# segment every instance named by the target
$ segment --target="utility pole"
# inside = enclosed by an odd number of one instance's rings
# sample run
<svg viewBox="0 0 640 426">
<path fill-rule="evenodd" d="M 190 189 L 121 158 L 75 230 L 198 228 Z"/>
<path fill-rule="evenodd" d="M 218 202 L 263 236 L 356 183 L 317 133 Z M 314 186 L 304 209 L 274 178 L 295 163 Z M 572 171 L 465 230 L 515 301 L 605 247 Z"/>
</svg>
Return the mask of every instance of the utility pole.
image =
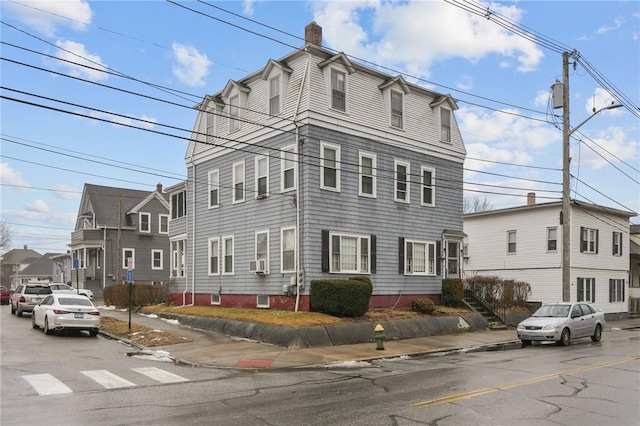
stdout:
<svg viewBox="0 0 640 426">
<path fill-rule="evenodd" d="M 570 139 L 569 76 L 569 53 L 564 51 L 563 56 L 563 148 L 563 179 L 562 202 L 562 301 L 566 302 L 570 301 L 570 281 L 571 275 L 570 250 L 571 246 L 570 225 Z"/>
</svg>

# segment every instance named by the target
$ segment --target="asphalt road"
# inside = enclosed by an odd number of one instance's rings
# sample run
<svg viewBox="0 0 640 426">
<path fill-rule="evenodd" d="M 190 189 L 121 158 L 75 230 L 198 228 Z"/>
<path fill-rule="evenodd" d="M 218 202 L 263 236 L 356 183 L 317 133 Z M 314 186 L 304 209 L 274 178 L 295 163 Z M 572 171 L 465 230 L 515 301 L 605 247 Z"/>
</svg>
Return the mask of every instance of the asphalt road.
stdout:
<svg viewBox="0 0 640 426">
<path fill-rule="evenodd" d="M 387 359 L 369 363 L 347 364 L 342 367 L 286 370 L 248 371 L 178 366 L 171 363 L 129 357 L 130 348 L 119 342 L 87 335 L 46 336 L 39 330 L 32 330 L 29 314 L 20 319 L 11 315 L 8 306 L 0 309 L 1 377 L 0 421 L 2 425 L 240 425 L 412 425 L 421 424 L 454 425 L 636 425 L 640 416 L 640 329 L 606 332 L 601 343 L 594 344 L 588 339 L 581 339 L 566 347 L 544 344 L 521 349 L 453 354 L 404 359 Z"/>
</svg>

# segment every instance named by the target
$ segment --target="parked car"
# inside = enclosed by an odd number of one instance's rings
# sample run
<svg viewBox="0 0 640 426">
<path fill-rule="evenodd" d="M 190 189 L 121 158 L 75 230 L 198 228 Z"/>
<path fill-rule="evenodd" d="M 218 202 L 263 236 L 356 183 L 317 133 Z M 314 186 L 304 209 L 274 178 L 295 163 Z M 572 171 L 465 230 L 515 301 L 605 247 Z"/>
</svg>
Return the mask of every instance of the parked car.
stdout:
<svg viewBox="0 0 640 426">
<path fill-rule="evenodd" d="M 94 296 L 92 291 L 88 289 L 81 289 L 79 290 L 70 286 L 66 284 L 60 283 L 50 283 L 49 285 L 54 293 L 73 294 L 78 294 L 83 295 L 89 298 L 89 299 L 93 299 Z"/>
<path fill-rule="evenodd" d="M 601 341 L 602 332 L 606 324 L 603 312 L 594 308 L 586 303 L 565 303 L 551 303 L 542 305 L 532 316 L 519 323 L 517 327 L 517 334 L 523 345 L 528 346 L 533 341 L 553 341 L 557 344 L 565 346 L 570 344 L 571 340 L 575 338 L 590 337 L 593 342 Z"/>
<path fill-rule="evenodd" d="M 92 337 L 98 335 L 100 324 L 100 312 L 86 296 L 76 294 L 54 293 L 47 296 L 41 303 L 34 307 L 32 317 L 32 327 L 35 329 L 42 328 L 45 334 L 50 335 L 55 331 L 68 330 L 87 330 Z"/>
<path fill-rule="evenodd" d="M 5 286 L 0 286 L 0 304 L 3 305 L 8 305 L 10 302 L 10 293 L 7 287 Z"/>
<path fill-rule="evenodd" d="M 51 289 L 47 284 L 33 283 L 19 284 L 15 291 L 10 297 L 11 309 L 11 313 L 21 317 L 24 312 L 32 312 L 33 308 L 43 300 L 48 295 L 52 293 Z"/>
</svg>

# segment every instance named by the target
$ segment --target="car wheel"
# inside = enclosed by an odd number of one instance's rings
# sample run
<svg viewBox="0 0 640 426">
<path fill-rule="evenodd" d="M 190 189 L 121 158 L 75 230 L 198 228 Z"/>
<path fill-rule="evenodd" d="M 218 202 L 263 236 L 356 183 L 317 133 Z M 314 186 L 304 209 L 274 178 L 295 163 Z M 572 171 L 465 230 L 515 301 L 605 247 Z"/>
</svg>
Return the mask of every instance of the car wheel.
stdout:
<svg viewBox="0 0 640 426">
<path fill-rule="evenodd" d="M 570 332 L 568 328 L 564 328 L 566 329 L 563 329 L 560 340 L 556 343 L 559 345 L 564 346 L 568 346 L 570 343 Z"/>
<path fill-rule="evenodd" d="M 591 336 L 591 340 L 594 342 L 598 342 L 601 340 L 602 334 L 602 328 L 600 324 L 598 324 L 595 329 L 594 332 L 595 333 Z"/>
<path fill-rule="evenodd" d="M 52 330 L 49 328 L 48 319 L 46 316 L 44 319 L 44 323 L 43 330 L 45 334 L 49 335 L 53 334 L 53 330 Z"/>
<path fill-rule="evenodd" d="M 96 337 L 98 334 L 98 330 L 89 330 L 89 335 L 92 337 Z"/>
<path fill-rule="evenodd" d="M 16 309 L 16 314 L 18 317 L 22 317 L 23 314 L 22 309 L 21 311 L 19 304 Z"/>
<path fill-rule="evenodd" d="M 35 318 L 35 315 L 36 314 L 32 313 L 32 327 L 33 329 L 37 329 L 41 328 L 36 324 Z"/>
<path fill-rule="evenodd" d="M 522 344 L 522 347 L 526 347 L 531 345 L 531 340 L 521 340 Z"/>
</svg>

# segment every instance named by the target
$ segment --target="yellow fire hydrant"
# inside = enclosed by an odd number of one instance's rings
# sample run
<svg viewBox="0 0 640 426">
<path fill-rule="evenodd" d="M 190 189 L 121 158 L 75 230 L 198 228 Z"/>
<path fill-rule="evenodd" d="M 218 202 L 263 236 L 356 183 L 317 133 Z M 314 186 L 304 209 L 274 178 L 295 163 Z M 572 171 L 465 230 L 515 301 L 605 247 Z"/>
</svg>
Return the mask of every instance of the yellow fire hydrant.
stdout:
<svg viewBox="0 0 640 426">
<path fill-rule="evenodd" d="M 376 350 L 384 350 L 384 346 L 383 342 L 385 338 L 384 331 L 384 329 L 381 324 L 377 324 L 377 325 L 374 329 L 375 334 L 376 346 Z"/>
</svg>

